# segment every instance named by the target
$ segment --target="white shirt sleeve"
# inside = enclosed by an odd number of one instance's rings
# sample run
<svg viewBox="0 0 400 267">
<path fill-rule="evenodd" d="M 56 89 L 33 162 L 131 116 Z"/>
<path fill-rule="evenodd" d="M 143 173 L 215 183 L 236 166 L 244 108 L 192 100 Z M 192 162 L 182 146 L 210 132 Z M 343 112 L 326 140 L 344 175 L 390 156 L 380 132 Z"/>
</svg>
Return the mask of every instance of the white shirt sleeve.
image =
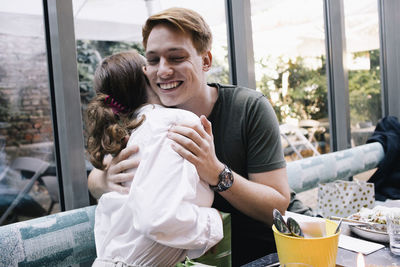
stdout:
<svg viewBox="0 0 400 267">
<path fill-rule="evenodd" d="M 171 148 L 172 141 L 166 137 L 168 131 L 161 131 L 161 133 L 153 134 L 149 141 L 145 145 L 141 160 L 132 184 L 127 204 L 132 213 L 133 221 L 133 227 L 138 231 L 153 240 L 164 245 L 188 250 L 188 256 L 192 258 L 198 257 L 220 241 L 223 236 L 223 229 L 222 220 L 218 211 L 209 207 L 200 207 L 196 204 L 199 190 L 201 183 L 194 165 L 184 159 Z M 212 198 L 213 194 L 208 194 L 207 198 Z"/>
</svg>

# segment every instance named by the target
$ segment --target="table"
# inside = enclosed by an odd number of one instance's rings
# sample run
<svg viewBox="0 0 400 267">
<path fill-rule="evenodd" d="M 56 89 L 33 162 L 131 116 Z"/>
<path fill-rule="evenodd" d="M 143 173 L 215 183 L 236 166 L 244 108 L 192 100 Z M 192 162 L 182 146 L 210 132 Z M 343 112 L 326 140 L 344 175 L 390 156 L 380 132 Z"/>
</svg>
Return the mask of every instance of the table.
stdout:
<svg viewBox="0 0 400 267">
<path fill-rule="evenodd" d="M 384 248 L 379 250 L 372 253 L 368 255 L 364 255 L 366 265 L 389 266 L 400 266 L 400 256 L 397 256 L 391 253 L 387 243 Z M 338 250 L 336 262 L 336 266 L 351 267 L 357 266 L 357 257 L 358 253 L 351 251 L 343 249 L 339 247 Z M 272 253 L 261 258 L 244 265 L 241 267 L 254 267 L 279 266 L 278 261 L 278 257 L 277 253 Z M 347 225 L 342 225 L 342 233 L 351 236 L 358 237 L 351 232 Z M 277 266 L 272 264 L 277 263 Z"/>
</svg>

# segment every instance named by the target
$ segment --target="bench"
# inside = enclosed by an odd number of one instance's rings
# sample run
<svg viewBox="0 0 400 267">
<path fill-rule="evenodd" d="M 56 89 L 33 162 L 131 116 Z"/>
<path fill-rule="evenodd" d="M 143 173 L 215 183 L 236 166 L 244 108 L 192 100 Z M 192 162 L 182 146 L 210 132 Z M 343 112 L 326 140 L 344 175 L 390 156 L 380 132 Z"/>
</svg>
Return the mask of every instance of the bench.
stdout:
<svg viewBox="0 0 400 267">
<path fill-rule="evenodd" d="M 39 218 L 12 224 L 0 227 L 0 266 L 69 266 L 75 264 L 90 265 L 96 256 L 93 231 L 95 206 L 91 206 L 50 215 Z M 348 179 L 354 175 L 377 167 L 378 163 L 384 158 L 384 151 L 380 143 L 372 143 L 349 149 L 287 163 L 287 169 L 290 186 L 295 192 L 299 192 L 316 187 L 318 183 L 334 181 L 340 179 Z"/>
</svg>

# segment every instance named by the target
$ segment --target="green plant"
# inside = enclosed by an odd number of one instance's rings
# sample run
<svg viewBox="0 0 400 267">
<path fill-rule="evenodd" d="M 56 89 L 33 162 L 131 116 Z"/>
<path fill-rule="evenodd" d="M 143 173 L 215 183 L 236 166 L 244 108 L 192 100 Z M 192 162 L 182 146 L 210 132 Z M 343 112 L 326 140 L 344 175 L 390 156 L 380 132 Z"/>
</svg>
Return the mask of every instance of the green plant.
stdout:
<svg viewBox="0 0 400 267">
<path fill-rule="evenodd" d="M 380 69 L 379 68 L 379 50 L 370 50 L 372 51 L 361 52 L 354 55 L 356 57 L 366 53 L 369 55 L 370 61 L 370 70 L 354 70 L 349 72 L 348 81 L 349 79 L 349 95 L 351 122 L 354 125 L 359 122 L 371 121 L 375 125 L 382 116 L 381 103 Z"/>
<path fill-rule="evenodd" d="M 314 69 L 306 66 L 303 58 L 299 57 L 286 61 L 279 57 L 275 65 L 271 58 L 258 62 L 265 71 L 260 81 L 257 86 L 271 101 L 280 122 L 285 122 L 288 117 L 295 118 L 300 120 L 305 119 L 314 119 L 316 120 L 327 117 L 327 90 L 326 79 L 325 60 L 323 56 L 318 59 L 321 62 L 320 67 Z"/>
<path fill-rule="evenodd" d="M 261 67 L 264 73 L 257 85 L 257 86 L 271 101 L 277 115 L 278 119 L 281 123 L 285 122 L 289 117 L 301 120 L 308 119 L 312 119 L 316 120 L 328 117 L 327 102 L 327 84 L 325 59 L 322 55 L 319 59 L 320 63 L 318 68 L 311 68 L 306 66 L 304 58 L 298 57 L 295 59 L 285 60 L 281 57 L 276 60 L 269 57 L 257 62 Z M 350 115 L 353 125 L 358 122 L 371 121 L 374 125 L 381 117 L 381 93 L 380 84 L 379 53 L 378 49 L 356 53 L 355 52 L 354 57 L 369 55 L 370 61 L 370 69 L 349 71 L 348 76 Z"/>
<path fill-rule="evenodd" d="M 98 64 L 101 60 L 101 56 L 91 41 L 79 40 L 77 42 L 77 56 L 78 68 L 79 86 L 82 106 L 85 107 L 88 102 L 96 95 L 93 89 L 93 76 L 96 68 Z"/>
</svg>

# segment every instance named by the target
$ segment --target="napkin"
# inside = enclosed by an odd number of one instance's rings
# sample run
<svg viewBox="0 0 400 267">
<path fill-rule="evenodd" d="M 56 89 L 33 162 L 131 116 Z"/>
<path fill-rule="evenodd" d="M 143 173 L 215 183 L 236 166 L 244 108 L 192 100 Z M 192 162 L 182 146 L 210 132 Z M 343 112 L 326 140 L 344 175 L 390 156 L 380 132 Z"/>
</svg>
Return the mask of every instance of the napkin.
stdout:
<svg viewBox="0 0 400 267">
<path fill-rule="evenodd" d="M 339 237 L 339 247 L 343 248 L 344 249 L 362 253 L 363 254 L 369 254 L 380 249 L 385 247 L 384 245 L 377 243 L 364 240 L 356 238 L 341 234 Z"/>
<path fill-rule="evenodd" d="M 288 217 L 291 217 L 296 220 L 299 224 L 301 229 L 302 229 L 303 233 L 306 238 L 321 237 L 327 236 L 326 235 L 326 222 L 325 220 L 321 218 L 308 216 L 286 211 L 284 216 L 283 216 L 286 221 Z"/>
</svg>

